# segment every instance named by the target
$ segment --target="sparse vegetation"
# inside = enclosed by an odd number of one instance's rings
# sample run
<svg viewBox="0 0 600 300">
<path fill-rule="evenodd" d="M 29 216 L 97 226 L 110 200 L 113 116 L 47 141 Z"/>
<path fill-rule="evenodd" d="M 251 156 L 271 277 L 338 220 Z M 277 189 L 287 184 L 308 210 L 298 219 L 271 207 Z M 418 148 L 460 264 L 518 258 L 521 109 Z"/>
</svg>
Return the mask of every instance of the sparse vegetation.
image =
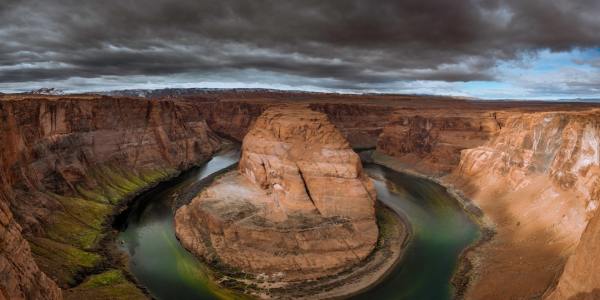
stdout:
<svg viewBox="0 0 600 300">
<path fill-rule="evenodd" d="M 64 292 L 64 298 L 68 300 L 71 299 L 75 300 L 84 299 L 88 300 L 105 299 L 125 300 L 126 299 L 146 299 L 150 298 L 147 296 L 138 288 L 134 284 L 127 280 L 122 271 L 113 269 L 99 274 L 90 276 L 81 284 L 75 288 L 68 290 Z"/>
</svg>

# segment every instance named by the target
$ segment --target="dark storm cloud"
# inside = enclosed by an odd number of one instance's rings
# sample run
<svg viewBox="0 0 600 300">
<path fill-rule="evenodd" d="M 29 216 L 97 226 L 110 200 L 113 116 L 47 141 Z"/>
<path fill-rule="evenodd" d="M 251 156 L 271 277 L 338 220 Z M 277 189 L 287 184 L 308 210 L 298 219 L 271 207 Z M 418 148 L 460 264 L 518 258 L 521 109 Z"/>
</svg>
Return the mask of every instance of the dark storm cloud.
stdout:
<svg viewBox="0 0 600 300">
<path fill-rule="evenodd" d="M 182 0 L 178 1 L 154 0 L 87 1 L 63 0 L 0 0 L 0 82 L 8 83 L 66 79 L 75 77 L 92 78 L 103 76 L 194 74 L 215 74 L 240 70 L 252 70 L 312 79 L 318 78 L 329 79 L 322 85 L 353 86 L 412 80 L 465 81 L 494 79 L 494 67 L 498 61 L 516 59 L 523 54 L 532 54 L 541 49 L 557 51 L 600 46 L 600 0 L 413 0 L 365 1 L 349 0 L 327 1 L 259 1 L 230 0 L 214 1 Z"/>
</svg>

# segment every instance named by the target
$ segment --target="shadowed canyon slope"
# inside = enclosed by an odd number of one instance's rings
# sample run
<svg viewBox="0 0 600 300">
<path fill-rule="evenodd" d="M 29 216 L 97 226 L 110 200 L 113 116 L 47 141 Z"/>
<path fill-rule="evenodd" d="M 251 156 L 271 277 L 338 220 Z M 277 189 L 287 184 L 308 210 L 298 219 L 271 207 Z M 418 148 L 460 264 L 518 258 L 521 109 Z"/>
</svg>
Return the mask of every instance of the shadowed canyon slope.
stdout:
<svg viewBox="0 0 600 300">
<path fill-rule="evenodd" d="M 58 299 L 61 294 L 55 282 L 64 288 L 75 284 L 79 273 L 87 269 L 92 269 L 102 263 L 102 256 L 95 252 L 105 234 L 104 225 L 123 202 L 145 188 L 207 159 L 219 147 L 220 141 L 209 129 L 200 115 L 187 105 L 137 99 L 82 96 L 78 97 L 22 98 L 7 97 L 0 101 L 0 177 L 1 181 L 0 192 L 0 244 L 0 298 L 13 299 Z"/>
<path fill-rule="evenodd" d="M 471 299 L 548 297 L 552 299 L 593 299 L 598 293 L 597 236 L 600 229 L 598 212 L 600 167 L 598 106 L 593 104 L 559 104 L 536 102 L 480 102 L 436 97 L 316 94 L 276 92 L 224 92 L 157 100 L 121 97 L 79 96 L 0 96 L 0 299 L 39 298 L 56 299 L 82 280 L 81 275 L 103 263 L 102 242 L 107 233 L 105 226 L 131 195 L 206 160 L 222 143 L 215 133 L 241 141 L 246 137 L 251 149 L 245 146 L 240 169 L 245 175 L 226 175 L 201 196 L 209 200 L 212 193 L 234 181 L 249 192 L 246 197 L 249 202 L 261 195 L 279 198 L 280 208 L 274 207 L 265 222 L 301 222 L 282 209 L 311 214 L 317 220 L 338 216 L 368 220 L 356 214 L 359 206 L 346 208 L 324 205 L 322 189 L 331 187 L 318 176 L 332 177 L 319 165 L 303 164 L 303 155 L 312 155 L 310 151 L 301 151 L 291 159 L 280 159 L 273 150 L 282 149 L 285 138 L 297 138 L 289 124 L 275 125 L 276 115 L 257 121 L 259 115 L 284 103 L 300 103 L 326 115 L 339 132 L 326 139 L 336 141 L 333 154 L 344 168 L 335 168 L 335 177 L 350 177 L 360 173 L 360 164 L 341 136 L 354 148 L 377 148 L 374 159 L 391 167 L 428 176 L 455 190 L 481 209 L 484 225 L 494 229 L 495 236 L 464 254 L 470 280 L 464 292 Z M 320 260 L 324 267 L 311 269 L 325 275 L 340 265 L 341 260 Z M 267 237 L 256 234 L 254 243 L 237 245 L 268 251 L 257 246 L 262 238 L 274 239 L 272 234 Z M 208 226 L 220 234 L 223 220 L 211 219 Z M 362 237 L 355 247 L 366 254 L 370 242 Z M 319 247 L 330 250 L 340 245 L 318 242 Z M 371 194 L 367 182 L 358 193 Z M 284 188 L 294 197 L 282 197 L 280 187 Z M 270 266 L 256 263 L 255 268 L 269 270 Z M 350 263 L 357 258 L 340 256 Z M 247 136 L 250 128 L 261 129 Z M 330 233 L 339 233 L 333 224 Z M 232 237 L 215 235 L 223 240 Z"/>
<path fill-rule="evenodd" d="M 378 230 L 375 218 L 375 191 L 371 180 L 363 173 L 360 160 L 340 133 L 327 119 L 327 115 L 302 107 L 269 107 L 256 121 L 244 139 L 239 170 L 225 175 L 186 206 L 179 209 L 176 214 L 176 232 L 184 246 L 197 255 L 214 262 L 239 269 L 246 273 L 265 276 L 268 281 L 294 281 L 318 278 L 336 274 L 353 266 L 369 255 L 377 242 Z"/>
</svg>

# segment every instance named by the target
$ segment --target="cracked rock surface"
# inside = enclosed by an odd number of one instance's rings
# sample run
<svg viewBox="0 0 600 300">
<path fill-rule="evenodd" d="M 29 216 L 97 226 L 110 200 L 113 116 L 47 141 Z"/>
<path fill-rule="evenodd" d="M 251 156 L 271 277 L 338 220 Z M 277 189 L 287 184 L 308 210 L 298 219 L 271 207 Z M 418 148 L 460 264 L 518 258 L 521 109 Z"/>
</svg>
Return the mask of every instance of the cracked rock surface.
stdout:
<svg viewBox="0 0 600 300">
<path fill-rule="evenodd" d="M 370 254 L 377 242 L 378 234 L 374 208 L 376 195 L 373 184 L 363 171 L 360 159 L 337 129 L 328 120 L 325 114 L 313 111 L 303 106 L 270 107 L 257 120 L 244 139 L 239 170 L 233 171 L 218 179 L 189 204 L 179 209 L 176 214 L 176 232 L 183 245 L 193 253 L 211 262 L 263 278 L 268 281 L 292 281 L 314 279 L 335 274 L 352 267 Z"/>
</svg>

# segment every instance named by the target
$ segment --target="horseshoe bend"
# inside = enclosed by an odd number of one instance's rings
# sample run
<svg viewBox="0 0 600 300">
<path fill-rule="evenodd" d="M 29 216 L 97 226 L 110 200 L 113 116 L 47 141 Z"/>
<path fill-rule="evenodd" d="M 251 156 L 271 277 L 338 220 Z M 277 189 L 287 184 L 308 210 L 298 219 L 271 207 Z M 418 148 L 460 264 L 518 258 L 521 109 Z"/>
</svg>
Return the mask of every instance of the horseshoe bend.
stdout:
<svg viewBox="0 0 600 300">
<path fill-rule="evenodd" d="M 444 96 L 355 95 L 257 90 L 220 90 L 144 97 L 87 94 L 58 96 L 26 94 L 0 95 L 0 299 L 170 299 L 176 297 L 196 299 L 234 298 L 289 299 L 367 298 L 388 299 L 596 299 L 599 286 L 597 258 L 598 204 L 600 169 L 600 105 L 589 103 L 463 100 Z"/>
<path fill-rule="evenodd" d="M 316 279 L 337 274 L 360 263 L 374 250 L 379 235 L 375 215 L 375 205 L 376 193 L 372 182 L 363 171 L 359 157 L 338 130 L 327 119 L 325 114 L 302 107 L 272 107 L 262 113 L 244 138 L 239 169 L 225 174 L 188 204 L 179 209 L 175 216 L 177 234 L 184 246 L 196 255 L 265 279 L 280 285 L 284 282 Z"/>
</svg>

